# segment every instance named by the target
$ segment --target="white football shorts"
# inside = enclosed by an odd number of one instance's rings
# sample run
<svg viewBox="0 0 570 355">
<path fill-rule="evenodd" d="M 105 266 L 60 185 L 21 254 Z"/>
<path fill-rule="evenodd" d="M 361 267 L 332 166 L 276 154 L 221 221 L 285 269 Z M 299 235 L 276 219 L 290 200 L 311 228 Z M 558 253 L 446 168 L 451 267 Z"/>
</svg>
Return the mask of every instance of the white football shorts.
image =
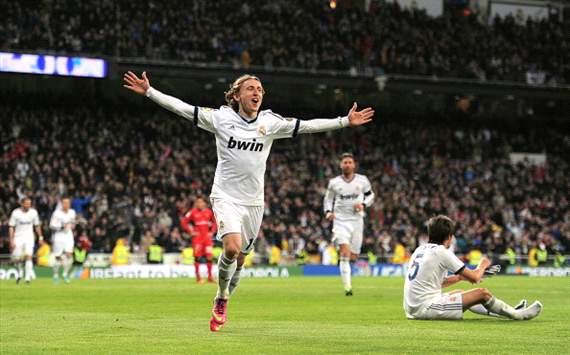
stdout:
<svg viewBox="0 0 570 355">
<path fill-rule="evenodd" d="M 216 239 L 221 241 L 224 236 L 230 233 L 240 233 L 242 241 L 242 246 L 241 253 L 248 254 L 254 247 L 254 243 L 258 235 L 262 221 L 264 210 L 264 206 L 246 206 L 220 199 L 211 198 L 212 209 L 214 213 L 218 229 Z"/>
<path fill-rule="evenodd" d="M 463 316 L 462 293 L 456 293 L 452 294 L 444 293 L 441 296 L 426 304 L 426 307 L 421 308 L 416 314 L 412 315 L 413 319 L 436 320 L 461 320 Z"/>
<path fill-rule="evenodd" d="M 56 234 L 54 238 L 52 254 L 57 258 L 65 253 L 72 253 L 74 246 L 74 240 L 72 235 L 58 235 Z"/>
<path fill-rule="evenodd" d="M 351 253 L 356 254 L 360 254 L 363 240 L 363 219 L 349 220 L 342 220 L 334 219 L 332 232 L 333 236 L 332 240 L 337 248 L 340 244 L 348 244 L 350 247 Z"/>
<path fill-rule="evenodd" d="M 15 237 L 14 240 L 15 247 L 12 253 L 12 258 L 19 259 L 24 256 L 33 256 L 35 241 L 33 236 L 31 237 Z"/>
</svg>

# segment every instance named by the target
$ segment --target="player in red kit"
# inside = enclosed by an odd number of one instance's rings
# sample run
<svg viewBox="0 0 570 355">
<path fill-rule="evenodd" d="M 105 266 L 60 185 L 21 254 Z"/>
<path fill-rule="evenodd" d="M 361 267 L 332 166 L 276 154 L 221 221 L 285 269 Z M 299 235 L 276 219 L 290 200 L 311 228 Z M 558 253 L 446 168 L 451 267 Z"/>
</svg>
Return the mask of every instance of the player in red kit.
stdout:
<svg viewBox="0 0 570 355">
<path fill-rule="evenodd" d="M 212 254 L 213 244 L 212 237 L 217 229 L 213 211 L 208 207 L 204 198 L 198 196 L 194 203 L 194 208 L 188 211 L 181 220 L 181 226 L 188 234 L 192 236 L 192 246 L 194 253 L 195 261 L 194 261 L 196 277 L 197 282 L 202 283 L 199 271 L 200 267 L 200 259 L 205 257 L 207 261 L 208 282 L 215 282 L 212 273 Z"/>
</svg>

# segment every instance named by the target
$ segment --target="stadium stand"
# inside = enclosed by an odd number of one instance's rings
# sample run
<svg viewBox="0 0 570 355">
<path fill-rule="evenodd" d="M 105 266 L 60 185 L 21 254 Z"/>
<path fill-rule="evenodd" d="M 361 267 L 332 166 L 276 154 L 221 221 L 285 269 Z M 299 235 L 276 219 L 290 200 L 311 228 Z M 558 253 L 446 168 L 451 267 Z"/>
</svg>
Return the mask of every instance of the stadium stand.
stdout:
<svg viewBox="0 0 570 355">
<path fill-rule="evenodd" d="M 476 15 L 456 16 L 446 12 L 441 18 L 431 18 L 423 11 L 403 9 L 396 3 L 372 4 L 367 11 L 361 7 L 341 4 L 333 11 L 326 1 L 278 0 L 255 5 L 235 0 L 220 2 L 203 0 L 190 2 L 178 0 L 165 3 L 154 1 L 93 1 L 52 0 L 39 2 L 37 7 L 25 8 L 23 2 L 11 1 L 1 2 L 0 9 L 7 19 L 0 24 L 0 47 L 4 50 L 27 50 L 162 59 L 188 62 L 219 63 L 247 69 L 251 65 L 262 66 L 267 69 L 280 68 L 330 69 L 362 73 L 416 74 L 443 77 L 472 78 L 482 80 L 503 80 L 552 85 L 570 83 L 568 67 L 569 42 L 562 22 L 528 19 L 523 23 L 511 16 L 494 19 L 491 26 L 482 23 Z"/>
<path fill-rule="evenodd" d="M 510 244 L 519 256 L 527 257 L 531 249 L 544 246 L 550 253 L 570 251 L 570 214 L 568 210 L 567 179 L 569 169 L 570 143 L 562 128 L 553 123 L 547 127 L 538 123 L 434 120 L 427 117 L 420 120 L 382 120 L 366 128 L 279 141 L 270 157 L 266 179 L 266 211 L 257 252 L 265 260 L 269 260 L 272 245 L 282 248 L 285 255 L 304 253 L 317 254 L 325 250 L 330 238 L 330 225 L 322 217 L 322 199 L 327 179 L 338 174 L 337 158 L 345 149 L 351 149 L 360 162 L 360 169 L 370 177 L 378 197 L 369 212 L 364 249 L 385 260 L 399 242 L 410 252 L 426 237 L 424 222 L 429 216 L 445 212 L 460 222 L 456 234 L 458 253 L 467 254 L 473 247 L 493 255 L 503 254 Z M 77 236 L 86 233 L 92 241 L 94 251 L 110 252 L 118 238 L 127 238 L 133 252 L 143 253 L 153 236 L 171 253 L 187 245 L 188 236 L 180 234 L 179 218 L 195 196 L 209 194 L 216 158 L 213 137 L 163 111 L 126 107 L 36 105 L 32 108 L 4 104 L 0 109 L 1 131 L 7 133 L 2 142 L 0 188 L 1 253 L 7 253 L 7 223 L 9 214 L 24 193 L 31 194 L 42 219 L 45 236 L 50 234 L 47 225 L 58 195 L 66 193 L 73 197 L 73 206 L 82 217 Z M 510 162 L 508 153 L 529 151 L 546 153 L 547 163 L 543 166 Z"/>
</svg>

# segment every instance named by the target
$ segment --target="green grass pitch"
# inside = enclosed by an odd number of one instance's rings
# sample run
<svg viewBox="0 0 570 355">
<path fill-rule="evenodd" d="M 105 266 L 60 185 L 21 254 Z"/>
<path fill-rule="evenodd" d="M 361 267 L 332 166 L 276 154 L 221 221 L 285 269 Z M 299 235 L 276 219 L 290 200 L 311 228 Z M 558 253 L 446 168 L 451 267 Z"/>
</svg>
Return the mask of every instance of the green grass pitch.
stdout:
<svg viewBox="0 0 570 355">
<path fill-rule="evenodd" d="M 498 297 L 512 304 L 525 297 L 530 301 L 541 300 L 545 308 L 538 318 L 525 322 L 502 320 L 467 313 L 463 321 L 410 321 L 405 319 L 402 307 L 403 278 L 357 278 L 353 280 L 355 297 L 344 297 L 339 279 L 334 277 L 294 277 L 287 279 L 243 279 L 239 289 L 229 303 L 228 322 L 222 332 L 210 333 L 208 324 L 215 285 L 199 285 L 188 279 L 138 280 L 87 280 L 55 285 L 48 279 L 35 280 L 30 286 L 0 281 L 0 354 L 42 353 L 88 354 L 93 353 L 116 354 L 226 353 L 231 354 L 260 353 L 430 353 L 542 353 L 561 354 L 570 352 L 570 283 L 568 278 L 498 277 L 486 280 L 481 286 L 487 287 Z M 469 284 L 461 282 L 460 287 L 469 288 Z"/>
</svg>

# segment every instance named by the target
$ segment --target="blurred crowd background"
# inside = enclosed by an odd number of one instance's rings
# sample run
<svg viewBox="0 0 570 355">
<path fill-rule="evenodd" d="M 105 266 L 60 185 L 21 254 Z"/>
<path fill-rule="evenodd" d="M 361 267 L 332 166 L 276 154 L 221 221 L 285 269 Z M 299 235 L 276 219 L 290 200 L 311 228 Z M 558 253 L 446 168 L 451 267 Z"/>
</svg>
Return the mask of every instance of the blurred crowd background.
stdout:
<svg viewBox="0 0 570 355">
<path fill-rule="evenodd" d="M 483 24 L 476 15 L 456 16 L 449 12 L 438 18 L 429 17 L 425 11 L 401 8 L 397 2 L 385 3 L 372 1 L 369 7 L 360 6 L 359 2 L 349 2 L 333 9 L 326 0 L 279 0 L 252 3 L 235 0 L 222 1 L 111 1 L 42 0 L 31 8 L 24 2 L 8 1 L 0 2 L 0 13 L 4 14 L 5 21 L 0 22 L 0 48 L 7 50 L 57 51 L 73 54 L 82 53 L 126 57 L 141 57 L 176 61 L 229 64 L 246 69 L 253 65 L 268 69 L 285 68 L 348 70 L 353 73 L 369 73 L 412 74 L 485 80 L 506 80 L 549 85 L 570 83 L 569 56 L 569 38 L 562 22 L 513 17 L 495 18 L 491 25 Z"/>
<path fill-rule="evenodd" d="M 339 174 L 338 159 L 342 152 L 349 151 L 356 155 L 360 172 L 370 177 L 377 199 L 367 213 L 363 258 L 401 262 L 421 243 L 427 241 L 425 221 L 436 213 L 448 214 L 458 222 L 455 247 L 457 253 L 468 255 L 474 249 L 500 258 L 510 248 L 520 260 L 544 251 L 550 255 L 570 253 L 570 212 L 568 208 L 568 188 L 570 141 L 563 126 L 534 123 L 428 119 L 393 120 L 378 116 L 375 122 L 365 127 L 277 141 L 268 162 L 265 215 L 256 249 L 257 259 L 263 262 L 321 262 L 330 248 L 331 226 L 322 216 L 322 199 L 329 179 Z M 60 195 L 72 196 L 72 206 L 81 218 L 76 235 L 91 239 L 93 252 L 111 252 L 118 239 L 124 238 L 131 252 L 145 254 L 151 244 L 159 244 L 168 252 L 181 252 L 191 240 L 180 228 L 180 218 L 191 206 L 195 197 L 209 194 L 216 162 L 214 136 L 149 104 L 142 108 L 55 106 L 25 108 L 16 105 L 0 107 L 1 129 L 8 137 L 2 145 L 0 187 L 0 253 L 8 253 L 7 220 L 21 196 L 30 195 L 40 214 L 45 235 L 49 236 L 48 222 Z M 512 164 L 509 152 L 545 152 L 548 161 L 542 167 L 527 163 Z"/>
</svg>

